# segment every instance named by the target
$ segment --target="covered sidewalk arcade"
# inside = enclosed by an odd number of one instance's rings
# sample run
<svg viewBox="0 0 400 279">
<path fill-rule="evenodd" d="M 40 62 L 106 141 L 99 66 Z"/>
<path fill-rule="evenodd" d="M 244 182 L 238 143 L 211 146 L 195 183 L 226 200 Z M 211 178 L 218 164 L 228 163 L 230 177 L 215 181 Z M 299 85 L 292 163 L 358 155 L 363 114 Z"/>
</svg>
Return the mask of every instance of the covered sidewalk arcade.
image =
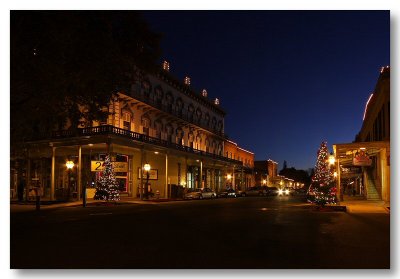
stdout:
<svg viewBox="0 0 400 279">
<path fill-rule="evenodd" d="M 334 156 L 336 160 L 335 167 L 337 182 L 337 195 L 340 201 L 345 200 L 344 195 L 346 188 L 350 183 L 354 193 L 368 200 L 381 200 L 385 202 L 390 202 L 390 141 L 378 141 L 376 142 L 361 142 L 338 144 L 333 145 Z"/>
</svg>

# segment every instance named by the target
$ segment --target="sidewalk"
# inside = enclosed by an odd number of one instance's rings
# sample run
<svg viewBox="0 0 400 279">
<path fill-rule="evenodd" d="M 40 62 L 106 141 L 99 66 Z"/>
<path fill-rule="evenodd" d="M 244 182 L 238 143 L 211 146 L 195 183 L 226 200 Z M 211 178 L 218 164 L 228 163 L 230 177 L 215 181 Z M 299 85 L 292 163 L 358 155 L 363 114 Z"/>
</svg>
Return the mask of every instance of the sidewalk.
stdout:
<svg viewBox="0 0 400 279">
<path fill-rule="evenodd" d="M 51 209 L 65 207 L 79 207 L 77 206 L 83 207 L 83 200 L 77 201 L 72 201 L 64 202 L 56 201 L 42 200 L 40 204 L 40 210 Z M 182 199 L 171 199 L 161 198 L 157 199 L 153 198 L 146 200 L 142 200 L 139 198 L 125 197 L 121 197 L 120 201 L 116 203 L 117 205 L 130 204 L 155 204 L 163 202 L 178 201 Z M 36 201 L 27 201 L 19 202 L 16 200 L 10 200 L 10 212 L 35 211 L 36 209 Z M 107 206 L 106 202 L 98 200 L 88 199 L 86 203 L 87 208 L 88 207 L 103 206 Z M 110 201 L 109 206 L 114 205 Z"/>
<path fill-rule="evenodd" d="M 344 206 L 346 206 L 347 210 L 347 212 L 352 213 L 389 213 L 390 215 L 390 203 L 380 200 L 366 200 L 356 196 L 356 197 L 344 195 L 344 201 L 340 201 L 339 205 Z"/>
</svg>

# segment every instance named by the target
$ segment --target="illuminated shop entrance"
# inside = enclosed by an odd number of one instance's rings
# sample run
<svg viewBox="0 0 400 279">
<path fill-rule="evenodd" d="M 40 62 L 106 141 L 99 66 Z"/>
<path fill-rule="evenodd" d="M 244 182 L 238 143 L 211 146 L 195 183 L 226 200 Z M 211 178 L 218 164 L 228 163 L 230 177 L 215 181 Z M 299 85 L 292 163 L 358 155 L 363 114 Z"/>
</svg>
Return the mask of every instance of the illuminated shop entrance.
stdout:
<svg viewBox="0 0 400 279">
<path fill-rule="evenodd" d="M 337 144 L 333 145 L 336 161 L 336 165 L 335 169 L 337 174 L 336 178 L 337 188 L 337 193 L 341 201 L 351 195 L 357 195 L 363 197 L 368 200 L 377 200 L 390 201 L 390 143 L 384 141 L 380 142 L 360 142 L 345 144 Z"/>
</svg>

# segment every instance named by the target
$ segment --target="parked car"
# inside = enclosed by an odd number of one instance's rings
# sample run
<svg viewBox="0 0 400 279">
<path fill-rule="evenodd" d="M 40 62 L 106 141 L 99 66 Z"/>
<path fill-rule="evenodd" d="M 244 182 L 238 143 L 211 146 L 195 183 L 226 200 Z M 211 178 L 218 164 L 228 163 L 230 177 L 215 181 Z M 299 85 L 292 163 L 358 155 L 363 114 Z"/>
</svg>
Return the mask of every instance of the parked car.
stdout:
<svg viewBox="0 0 400 279">
<path fill-rule="evenodd" d="M 236 192 L 236 197 L 244 197 L 245 195 L 245 190 L 237 189 Z"/>
<path fill-rule="evenodd" d="M 200 189 L 188 189 L 187 193 L 185 193 L 184 198 L 185 199 L 195 199 L 212 198 L 216 198 L 216 192 L 213 190 L 209 188 L 204 188 Z"/>
<path fill-rule="evenodd" d="M 205 198 L 216 198 L 217 196 L 215 191 L 210 188 L 203 188 L 202 190 L 200 199 Z"/>
<path fill-rule="evenodd" d="M 242 192 L 242 196 L 267 196 L 268 193 L 267 188 L 266 186 L 255 186 L 248 189 L 243 193 Z"/>
<path fill-rule="evenodd" d="M 237 196 L 237 194 L 235 190 L 233 189 L 226 189 L 223 191 L 218 193 L 218 197 L 221 198 L 229 198 L 231 197 L 236 198 Z"/>
<path fill-rule="evenodd" d="M 290 194 L 291 193 L 289 188 L 280 188 L 278 191 L 278 196 L 289 196 Z"/>
<path fill-rule="evenodd" d="M 271 196 L 277 196 L 279 192 L 279 189 L 276 187 L 268 187 L 268 195 Z"/>
<path fill-rule="evenodd" d="M 200 197 L 202 193 L 201 194 L 201 189 L 188 189 L 186 193 L 185 193 L 183 198 L 186 199 L 200 199 Z"/>
</svg>

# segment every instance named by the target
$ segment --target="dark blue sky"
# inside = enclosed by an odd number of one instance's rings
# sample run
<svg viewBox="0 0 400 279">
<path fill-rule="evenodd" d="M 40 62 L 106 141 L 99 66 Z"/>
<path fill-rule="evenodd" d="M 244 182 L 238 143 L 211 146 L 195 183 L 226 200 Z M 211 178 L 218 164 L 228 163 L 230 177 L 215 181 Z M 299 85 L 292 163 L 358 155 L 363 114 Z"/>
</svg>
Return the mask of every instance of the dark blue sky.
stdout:
<svg viewBox="0 0 400 279">
<path fill-rule="evenodd" d="M 231 140 L 237 142 L 242 147 L 255 153 L 256 160 L 271 159 L 278 162 L 280 170 L 285 159 L 289 167 L 304 169 L 315 167 L 316 153 L 322 141 L 327 141 L 330 151 L 334 143 L 352 142 L 361 127 L 364 108 L 370 94 L 374 89 L 381 66 L 390 65 L 390 11 L 146 11 L 144 15 L 152 30 L 163 34 L 162 45 L 162 59 L 170 62 L 171 73 L 181 80 L 186 75 L 191 76 L 191 84 L 196 90 L 207 89 L 210 98 L 220 97 L 221 106 L 228 112 L 225 121 L 225 131 Z"/>
</svg>

